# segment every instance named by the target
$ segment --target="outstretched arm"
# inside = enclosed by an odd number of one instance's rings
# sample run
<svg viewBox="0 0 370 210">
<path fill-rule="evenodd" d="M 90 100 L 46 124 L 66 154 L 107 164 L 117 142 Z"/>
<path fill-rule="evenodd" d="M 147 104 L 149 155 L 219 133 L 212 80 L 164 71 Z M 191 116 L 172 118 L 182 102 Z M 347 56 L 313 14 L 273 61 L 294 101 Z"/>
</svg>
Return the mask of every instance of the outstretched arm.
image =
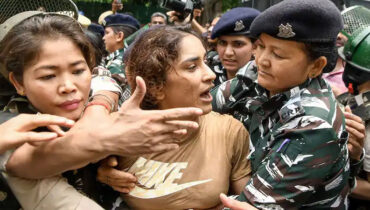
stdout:
<svg viewBox="0 0 370 210">
<path fill-rule="evenodd" d="M 92 106 L 87 109 L 84 117 L 76 123 L 74 127 L 63 137 L 36 147 L 26 144 L 17 149 L 11 157 L 7 164 L 7 168 L 8 172 L 20 177 L 29 178 L 43 178 L 59 174 L 65 171 L 82 167 L 88 164 L 102 159 L 110 155 L 128 156 L 169 150 L 177 148 L 176 140 L 187 132 L 187 129 L 195 129 L 199 126 L 196 122 L 185 120 L 202 114 L 202 110 L 195 108 L 181 108 L 158 111 L 148 111 L 140 109 L 140 104 L 146 92 L 146 88 L 143 79 L 138 77 L 137 80 L 137 87 L 131 98 L 126 101 L 118 112 L 109 115 L 103 106 Z"/>
</svg>

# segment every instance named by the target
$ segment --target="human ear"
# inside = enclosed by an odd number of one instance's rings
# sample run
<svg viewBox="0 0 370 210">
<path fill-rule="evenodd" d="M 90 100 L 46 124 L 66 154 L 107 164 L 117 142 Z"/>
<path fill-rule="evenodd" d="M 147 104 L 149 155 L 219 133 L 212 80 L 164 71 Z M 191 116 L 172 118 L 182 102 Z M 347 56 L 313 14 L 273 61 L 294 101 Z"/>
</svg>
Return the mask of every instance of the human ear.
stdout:
<svg viewBox="0 0 370 210">
<path fill-rule="evenodd" d="M 163 88 L 159 88 L 157 92 L 155 93 L 155 97 L 157 101 L 163 101 L 165 98 L 165 94 L 163 90 Z"/>
<path fill-rule="evenodd" d="M 125 33 L 121 31 L 117 33 L 116 36 L 116 41 L 119 42 L 123 42 L 124 38 L 125 38 L 124 34 Z"/>
<path fill-rule="evenodd" d="M 17 80 L 13 72 L 10 72 L 9 75 L 9 79 L 12 84 L 16 89 L 18 94 L 22 96 L 25 96 L 26 95 L 25 90 L 25 89 L 22 83 Z"/>
<path fill-rule="evenodd" d="M 325 56 L 321 56 L 314 61 L 313 62 L 311 66 L 308 74 L 309 78 L 314 78 L 320 75 L 321 75 L 322 72 L 324 68 L 327 64 L 327 58 Z"/>
</svg>

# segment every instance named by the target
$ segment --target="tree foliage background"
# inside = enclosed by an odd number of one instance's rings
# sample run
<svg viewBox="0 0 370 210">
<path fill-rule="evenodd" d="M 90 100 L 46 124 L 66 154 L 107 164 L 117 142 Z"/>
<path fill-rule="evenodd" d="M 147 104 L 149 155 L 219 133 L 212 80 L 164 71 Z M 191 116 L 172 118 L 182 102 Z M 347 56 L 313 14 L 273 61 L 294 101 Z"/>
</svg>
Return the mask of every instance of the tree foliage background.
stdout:
<svg viewBox="0 0 370 210">
<path fill-rule="evenodd" d="M 166 12 L 166 9 L 159 7 L 159 0 L 121 0 L 124 6 L 123 10 L 119 12 L 125 12 L 132 13 L 143 25 L 150 21 L 150 16 L 152 13 L 157 11 Z M 201 18 L 199 21 L 204 24 L 212 19 L 216 15 L 229 9 L 240 5 L 241 0 L 203 0 L 204 6 L 204 10 Z M 111 9 L 111 4 L 112 0 L 74 0 L 79 10 L 83 11 L 85 15 L 93 21 L 97 21 L 99 15 L 103 12 Z"/>
</svg>

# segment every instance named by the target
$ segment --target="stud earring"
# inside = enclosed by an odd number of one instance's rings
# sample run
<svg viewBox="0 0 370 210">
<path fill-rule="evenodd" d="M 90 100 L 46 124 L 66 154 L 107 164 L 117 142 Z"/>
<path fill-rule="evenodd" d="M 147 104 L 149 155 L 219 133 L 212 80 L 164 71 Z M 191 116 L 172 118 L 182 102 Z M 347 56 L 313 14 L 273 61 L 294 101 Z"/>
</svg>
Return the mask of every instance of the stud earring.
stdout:
<svg viewBox="0 0 370 210">
<path fill-rule="evenodd" d="M 23 90 L 19 90 L 21 91 L 18 91 L 18 94 L 22 96 L 26 95 L 25 94 Z"/>
</svg>

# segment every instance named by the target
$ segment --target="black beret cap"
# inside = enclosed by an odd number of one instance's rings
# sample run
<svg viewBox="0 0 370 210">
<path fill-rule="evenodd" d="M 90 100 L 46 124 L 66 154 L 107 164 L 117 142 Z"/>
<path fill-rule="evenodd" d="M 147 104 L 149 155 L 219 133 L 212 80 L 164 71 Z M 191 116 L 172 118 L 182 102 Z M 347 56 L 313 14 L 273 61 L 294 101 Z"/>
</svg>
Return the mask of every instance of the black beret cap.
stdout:
<svg viewBox="0 0 370 210">
<path fill-rule="evenodd" d="M 322 43 L 335 41 L 338 34 L 343 27 L 343 23 L 341 15 L 334 3 L 328 0 L 285 0 L 267 9 L 258 16 L 253 22 L 251 26 L 251 36 L 257 38 L 261 33 L 265 33 L 276 38 L 311 43 Z"/>
<path fill-rule="evenodd" d="M 257 10 L 252 8 L 244 7 L 238 7 L 230 10 L 221 16 L 221 17 L 217 23 L 214 27 L 212 31 L 211 38 L 214 39 L 220 36 L 227 35 L 249 35 L 250 31 L 249 31 L 252 21 L 261 13 Z"/>
<path fill-rule="evenodd" d="M 101 37 L 103 37 L 105 33 L 104 28 L 100 25 L 93 23 L 92 23 L 88 26 L 87 30 L 88 30 L 101 35 Z"/>
<path fill-rule="evenodd" d="M 137 30 L 138 29 L 140 28 L 140 24 L 138 20 L 137 20 L 133 17 L 129 15 L 117 13 L 108 16 L 103 20 L 102 24 L 104 27 L 115 26 L 127 26 Z"/>
</svg>

